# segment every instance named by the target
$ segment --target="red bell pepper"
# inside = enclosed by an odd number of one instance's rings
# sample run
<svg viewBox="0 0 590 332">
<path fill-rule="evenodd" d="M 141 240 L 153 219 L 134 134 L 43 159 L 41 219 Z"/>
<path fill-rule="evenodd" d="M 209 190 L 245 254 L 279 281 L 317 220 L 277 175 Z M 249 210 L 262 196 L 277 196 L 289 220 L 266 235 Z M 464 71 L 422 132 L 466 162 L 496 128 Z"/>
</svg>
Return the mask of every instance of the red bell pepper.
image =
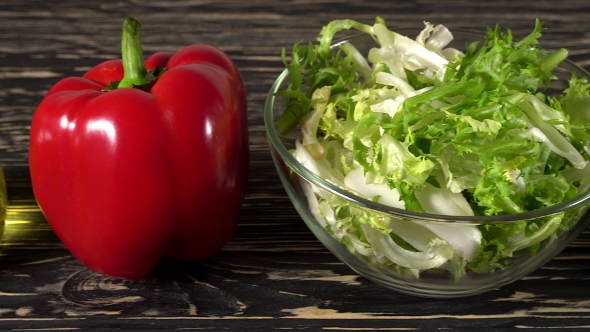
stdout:
<svg viewBox="0 0 590 332">
<path fill-rule="evenodd" d="M 247 180 L 249 164 L 247 109 L 244 86 L 236 66 L 228 56 L 218 49 L 208 45 L 191 45 L 175 53 L 156 53 L 144 61 L 141 49 L 140 23 L 129 17 L 123 25 L 122 60 L 107 61 L 91 69 L 81 77 L 71 77 L 61 80 L 50 89 L 37 108 L 32 121 L 30 136 L 30 171 L 34 194 L 48 222 L 71 253 L 90 269 L 111 276 L 132 279 L 142 277 L 150 271 L 161 257 L 192 261 L 207 258 L 221 249 L 231 237 L 236 225 Z"/>
</svg>

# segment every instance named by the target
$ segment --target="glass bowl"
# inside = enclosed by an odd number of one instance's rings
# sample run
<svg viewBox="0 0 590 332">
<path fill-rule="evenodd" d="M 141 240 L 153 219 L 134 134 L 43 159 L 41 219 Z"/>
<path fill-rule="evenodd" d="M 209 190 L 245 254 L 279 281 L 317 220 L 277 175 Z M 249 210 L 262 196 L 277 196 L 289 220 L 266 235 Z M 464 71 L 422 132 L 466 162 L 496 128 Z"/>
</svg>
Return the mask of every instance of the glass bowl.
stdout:
<svg viewBox="0 0 590 332">
<path fill-rule="evenodd" d="M 319 241 L 339 259 L 359 274 L 376 283 L 400 292 L 417 296 L 435 298 L 448 298 L 468 296 L 482 293 L 513 282 L 534 271 L 546 263 L 559 253 L 588 226 L 590 219 L 585 214 L 590 204 L 590 191 L 570 200 L 550 207 L 524 213 L 496 216 L 457 217 L 414 212 L 383 205 L 356 195 L 319 177 L 296 160 L 289 150 L 295 148 L 295 141 L 301 138 L 301 130 L 296 128 L 286 135 L 280 134 L 276 121 L 283 110 L 284 99 L 273 95 L 288 85 L 288 73 L 284 70 L 273 85 L 265 103 L 264 118 L 271 154 L 281 181 L 291 201 L 303 220 Z M 415 222 L 434 227 L 442 226 L 452 232 L 454 227 L 476 227 L 480 229 L 499 224 L 523 222 L 528 224 L 562 218 L 573 221 L 566 227 L 562 226 L 550 237 L 539 243 L 535 252 L 526 249 L 514 251 L 512 257 L 499 268 L 492 267 L 485 271 L 465 271 L 459 273 L 448 266 L 443 265 L 419 272 L 393 263 L 385 257 L 375 257 L 352 241 L 345 244 L 337 239 L 327 228 L 325 218 L 318 214 L 318 207 L 314 195 L 330 195 L 344 201 L 358 209 L 359 213 L 367 212 L 389 221 L 397 221 L 391 225 L 404 226 L 403 222 Z M 558 79 L 551 88 L 563 90 L 573 71 L 578 77 L 590 77 L 585 70 L 566 60 L 554 72 Z M 468 42 L 484 38 L 486 33 L 453 29 L 454 39 L 449 46 L 463 51 Z M 350 41 L 363 54 L 376 45 L 372 38 L 363 33 L 333 44 L 332 48 Z M 395 31 L 411 38 L 418 35 L 420 29 L 396 29 Z"/>
</svg>

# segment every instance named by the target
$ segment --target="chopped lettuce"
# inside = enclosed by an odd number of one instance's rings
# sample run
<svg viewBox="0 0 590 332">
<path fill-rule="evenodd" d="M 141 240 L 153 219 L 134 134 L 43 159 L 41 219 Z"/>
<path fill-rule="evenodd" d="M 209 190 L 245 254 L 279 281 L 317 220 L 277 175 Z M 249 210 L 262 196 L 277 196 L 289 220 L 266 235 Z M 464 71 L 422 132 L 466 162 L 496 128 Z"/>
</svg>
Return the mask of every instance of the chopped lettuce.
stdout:
<svg viewBox="0 0 590 332">
<path fill-rule="evenodd" d="M 471 42 L 463 51 L 448 47 L 454 36 L 445 26 L 427 23 L 415 40 L 390 30 L 383 19 L 377 18 L 372 26 L 349 19 L 334 21 L 323 28 L 316 44 L 295 44 L 290 62 L 282 52 L 290 80 L 287 88 L 275 95 L 287 98 L 284 111 L 277 123 L 283 134 L 299 126 L 304 136 L 293 151 L 296 159 L 317 175 L 364 198 L 395 208 L 441 215 L 466 216 L 492 216 L 519 213 L 551 206 L 579 195 L 590 187 L 590 86 L 586 78 L 572 77 L 568 88 L 555 97 L 543 93 L 555 78 L 552 72 L 568 55 L 565 49 L 549 52 L 538 47 L 544 24 L 537 19 L 532 33 L 516 42 L 510 30 L 488 29 L 483 42 Z M 487 273 L 504 268 L 516 253 L 536 251 L 541 244 L 552 241 L 560 230 L 565 230 L 578 220 L 580 213 L 561 213 L 531 220 L 477 225 L 466 223 L 438 223 L 394 217 L 378 212 L 361 209 L 354 204 L 302 182 L 312 211 L 322 226 L 351 250 L 379 264 L 390 265 L 410 276 L 417 277 L 424 271 L 447 270 L 459 279 L 469 273 Z M 332 40 L 339 31 L 355 29 L 372 37 L 378 45 L 363 54 L 350 42 L 331 49 Z"/>
</svg>

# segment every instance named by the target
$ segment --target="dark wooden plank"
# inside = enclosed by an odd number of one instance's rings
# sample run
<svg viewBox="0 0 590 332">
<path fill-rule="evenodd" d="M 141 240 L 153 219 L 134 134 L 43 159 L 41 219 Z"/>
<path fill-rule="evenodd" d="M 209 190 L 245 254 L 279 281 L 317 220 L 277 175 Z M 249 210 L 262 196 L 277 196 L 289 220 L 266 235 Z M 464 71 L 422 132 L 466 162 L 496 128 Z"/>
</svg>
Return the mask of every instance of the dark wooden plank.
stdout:
<svg viewBox="0 0 590 332">
<path fill-rule="evenodd" d="M 316 240 L 297 215 L 280 184 L 269 155 L 262 118 L 262 110 L 268 89 L 282 70 L 281 49 L 301 40 L 314 40 L 321 27 L 332 19 L 351 18 L 370 23 L 379 14 L 393 27 L 418 26 L 424 21 L 481 30 L 499 24 L 522 36 L 531 30 L 536 17 L 546 21 L 545 45 L 549 48 L 568 47 L 571 59 L 590 70 L 590 3 L 586 1 L 537 1 L 533 4 L 514 1 L 466 1 L 442 2 L 433 0 L 396 2 L 380 1 L 197 1 L 75 1 L 3 0 L 0 4 L 0 162 L 7 175 L 11 205 L 7 230 L 0 248 L 0 329 L 114 329 L 137 330 L 184 329 L 258 331 L 285 329 L 316 330 L 342 330 L 449 329 L 590 327 L 590 229 L 584 233 L 545 267 L 515 283 L 478 296 L 451 300 L 437 300 L 412 297 L 377 286 L 339 262 Z M 138 281 L 117 280 L 87 271 L 60 243 L 33 202 L 28 175 L 28 129 L 33 112 L 47 89 L 61 77 L 80 74 L 100 61 L 119 57 L 120 26 L 127 14 L 137 17 L 144 25 L 144 48 L 147 55 L 160 50 L 175 51 L 194 42 L 216 45 L 232 57 L 240 69 L 248 94 L 252 170 L 237 232 L 221 253 L 201 263 L 187 263 L 163 260 L 151 274 Z"/>
</svg>

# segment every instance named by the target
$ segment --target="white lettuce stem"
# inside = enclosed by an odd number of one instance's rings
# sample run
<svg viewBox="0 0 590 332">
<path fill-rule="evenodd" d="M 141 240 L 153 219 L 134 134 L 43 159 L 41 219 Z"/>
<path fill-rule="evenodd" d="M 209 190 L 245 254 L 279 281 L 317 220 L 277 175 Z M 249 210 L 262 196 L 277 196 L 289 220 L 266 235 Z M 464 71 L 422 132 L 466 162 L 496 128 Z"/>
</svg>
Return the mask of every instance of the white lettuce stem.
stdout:
<svg viewBox="0 0 590 332">
<path fill-rule="evenodd" d="M 547 137 L 550 148 L 557 154 L 568 159 L 575 168 L 581 169 L 585 167 L 587 162 L 580 153 L 554 126 L 543 121 L 539 113 L 537 102 L 540 102 L 534 95 L 529 95 L 518 105 L 527 115 L 532 125 L 537 128 Z"/>
</svg>

